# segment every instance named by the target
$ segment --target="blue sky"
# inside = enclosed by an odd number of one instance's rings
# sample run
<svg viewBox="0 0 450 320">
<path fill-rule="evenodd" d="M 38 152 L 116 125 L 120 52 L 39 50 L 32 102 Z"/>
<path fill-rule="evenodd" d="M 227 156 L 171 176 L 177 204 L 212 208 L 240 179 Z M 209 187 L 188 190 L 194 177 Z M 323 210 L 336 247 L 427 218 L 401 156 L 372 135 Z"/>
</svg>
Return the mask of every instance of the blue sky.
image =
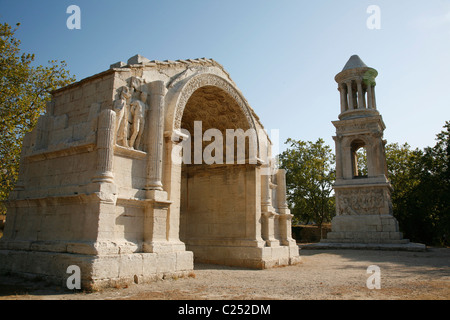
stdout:
<svg viewBox="0 0 450 320">
<path fill-rule="evenodd" d="M 54 0 L 48 1 L 0 0 L 0 21 L 12 24 L 22 23 L 16 35 L 22 41 L 21 50 L 36 54 L 36 64 L 45 64 L 51 59 L 65 60 L 71 73 L 79 80 L 107 69 L 113 62 L 124 61 L 138 53 L 152 60 L 171 60 L 206 57 L 214 59 L 224 66 L 258 115 L 267 130 L 280 129 L 280 151 L 285 149 L 284 141 L 289 138 L 314 141 L 321 137 L 334 148 L 332 137 L 336 131 L 330 121 L 337 120 L 340 109 L 338 92 L 334 77 L 343 67 L 351 55 L 358 54 L 366 64 L 378 70 L 376 93 L 378 107 L 387 126 L 385 137 L 389 142 L 408 143 L 413 147 L 434 146 L 436 136 L 450 116 L 450 1 L 436 0 L 424 1 L 330 0 L 312 1 L 290 0 L 223 0 L 157 1 L 131 0 L 127 1 L 101 0 Z M 81 8 L 81 30 L 70 30 L 66 27 L 67 7 L 73 4 Z M 381 11 L 381 29 L 370 30 L 365 23 L 371 15 L 366 10 L 371 5 L 377 5 Z"/>
</svg>

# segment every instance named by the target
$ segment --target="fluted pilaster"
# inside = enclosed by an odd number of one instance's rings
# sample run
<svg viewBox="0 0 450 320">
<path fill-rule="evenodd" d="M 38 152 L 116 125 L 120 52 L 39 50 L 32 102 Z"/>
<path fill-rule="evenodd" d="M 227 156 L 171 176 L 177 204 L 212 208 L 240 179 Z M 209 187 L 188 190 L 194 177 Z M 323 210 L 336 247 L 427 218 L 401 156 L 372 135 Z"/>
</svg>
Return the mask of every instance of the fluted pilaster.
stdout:
<svg viewBox="0 0 450 320">
<path fill-rule="evenodd" d="M 148 144 L 148 155 L 149 155 L 147 167 L 147 179 L 146 190 L 163 190 L 162 185 L 163 156 L 164 134 L 164 104 L 166 91 L 167 91 L 163 81 L 156 81 L 150 84 L 151 92 L 151 97 L 149 117 Z"/>
<path fill-rule="evenodd" d="M 114 140 L 116 117 L 116 113 L 112 110 L 108 109 L 102 111 L 99 116 L 98 124 L 97 137 L 97 175 L 93 178 L 93 182 L 102 182 L 113 183 L 113 168 L 114 146 Z"/>
</svg>

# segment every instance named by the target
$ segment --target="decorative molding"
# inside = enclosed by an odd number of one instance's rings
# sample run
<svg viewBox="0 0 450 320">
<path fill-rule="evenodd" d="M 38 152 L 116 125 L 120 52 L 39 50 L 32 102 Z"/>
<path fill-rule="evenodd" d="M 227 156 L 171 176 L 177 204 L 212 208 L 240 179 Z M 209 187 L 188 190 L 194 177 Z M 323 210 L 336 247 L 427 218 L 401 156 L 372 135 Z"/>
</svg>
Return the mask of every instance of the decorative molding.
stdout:
<svg viewBox="0 0 450 320">
<path fill-rule="evenodd" d="M 96 143 L 90 143 L 86 144 L 77 145 L 73 144 L 63 149 L 51 151 L 47 151 L 39 153 L 36 153 L 26 157 L 26 160 L 30 162 L 40 161 L 50 159 L 75 155 L 82 153 L 93 152 L 96 148 Z"/>
</svg>

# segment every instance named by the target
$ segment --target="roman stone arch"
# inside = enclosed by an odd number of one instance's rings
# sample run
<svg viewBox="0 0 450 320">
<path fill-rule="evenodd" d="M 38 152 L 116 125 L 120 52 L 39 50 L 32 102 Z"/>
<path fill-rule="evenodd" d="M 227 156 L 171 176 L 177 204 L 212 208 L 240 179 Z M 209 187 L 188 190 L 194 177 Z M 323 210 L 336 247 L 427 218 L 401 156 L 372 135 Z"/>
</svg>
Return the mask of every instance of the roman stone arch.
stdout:
<svg viewBox="0 0 450 320">
<path fill-rule="evenodd" d="M 172 87 L 167 94 L 167 101 L 165 123 L 166 130 L 170 132 L 176 131 L 181 129 L 181 123 L 184 112 L 184 110 L 189 99 L 195 91 L 203 87 L 215 87 L 221 89 L 231 97 L 237 104 L 241 110 L 249 127 L 257 131 L 257 126 L 251 109 L 247 102 L 238 89 L 229 81 L 222 77 L 212 73 L 200 73 L 178 82 L 175 86 L 172 82 Z"/>
<path fill-rule="evenodd" d="M 24 138 L 18 182 L 7 203 L 8 215 L 4 235 L 0 241 L 0 272 L 39 276 L 58 283 L 65 283 L 68 265 L 80 266 L 82 288 L 97 288 L 130 282 L 140 283 L 173 275 L 179 276 L 193 271 L 195 260 L 218 264 L 262 268 L 296 263 L 300 260 L 298 247 L 291 235 L 291 215 L 286 202 L 285 171 L 272 169 L 271 143 L 259 119 L 223 67 L 212 59 L 152 61 L 138 55 L 113 65 L 108 70 L 53 92 L 45 114 L 40 118 L 37 127 Z M 192 130 L 196 120 L 203 122 L 200 137 L 212 132 L 222 135 L 229 129 L 255 130 L 252 137 L 255 153 L 250 147 L 240 158 L 236 151 L 231 163 L 183 163 L 185 131 Z M 201 151 L 210 147 L 209 141 L 200 140 Z M 219 153 L 219 147 L 211 155 Z"/>
<path fill-rule="evenodd" d="M 242 265 L 239 257 L 244 249 L 249 257 L 247 266 L 261 266 L 257 251 L 265 245 L 261 233 L 261 204 L 244 195 L 251 194 L 259 198 L 261 193 L 261 166 L 259 142 L 257 123 L 248 104 L 239 91 L 231 82 L 215 74 L 197 74 L 174 85 L 167 94 L 165 147 L 167 169 L 163 180 L 173 204 L 169 208 L 170 223 L 172 230 L 171 234 L 175 242 L 180 240 L 187 246 L 187 250 L 192 250 L 197 261 Z M 223 137 L 223 163 L 208 165 L 203 158 L 201 163 L 196 162 L 194 151 L 196 146 L 195 125 L 196 120 L 201 122 L 201 137 L 209 130 L 214 130 Z M 226 163 L 227 142 L 226 129 L 255 133 L 244 140 L 245 144 L 245 163 L 237 164 L 237 158 L 233 164 Z M 182 156 L 186 150 L 179 141 L 185 139 L 186 130 L 191 134 L 190 150 L 192 163 L 184 163 Z M 209 142 L 201 141 L 201 155 Z M 237 155 L 236 146 L 232 146 L 235 158 Z M 255 149 L 250 153 L 251 146 Z M 253 159 L 248 158 L 252 153 Z"/>
<path fill-rule="evenodd" d="M 351 159 L 352 177 L 355 178 L 360 176 L 358 170 L 357 151 L 362 148 L 364 148 L 366 153 L 367 162 L 372 162 L 372 156 L 371 139 L 364 135 L 357 135 L 357 136 L 345 139 L 345 143 L 343 145 L 346 150 L 349 150 Z M 367 163 L 367 167 L 369 167 L 368 165 Z"/>
</svg>

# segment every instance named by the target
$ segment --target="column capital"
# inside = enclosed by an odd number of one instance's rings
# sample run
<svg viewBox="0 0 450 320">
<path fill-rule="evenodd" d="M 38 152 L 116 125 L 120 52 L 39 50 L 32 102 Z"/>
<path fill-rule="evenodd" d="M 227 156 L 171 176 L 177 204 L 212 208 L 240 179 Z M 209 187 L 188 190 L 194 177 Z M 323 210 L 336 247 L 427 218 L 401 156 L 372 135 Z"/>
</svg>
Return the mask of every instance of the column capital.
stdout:
<svg viewBox="0 0 450 320">
<path fill-rule="evenodd" d="M 167 92 L 167 89 L 164 81 L 158 80 L 160 81 L 154 81 L 150 83 L 150 91 L 152 95 L 154 95 L 165 96 Z"/>
<path fill-rule="evenodd" d="M 343 136 L 341 135 L 335 135 L 337 136 L 332 136 L 333 140 L 336 142 L 341 142 L 343 138 Z"/>
</svg>

